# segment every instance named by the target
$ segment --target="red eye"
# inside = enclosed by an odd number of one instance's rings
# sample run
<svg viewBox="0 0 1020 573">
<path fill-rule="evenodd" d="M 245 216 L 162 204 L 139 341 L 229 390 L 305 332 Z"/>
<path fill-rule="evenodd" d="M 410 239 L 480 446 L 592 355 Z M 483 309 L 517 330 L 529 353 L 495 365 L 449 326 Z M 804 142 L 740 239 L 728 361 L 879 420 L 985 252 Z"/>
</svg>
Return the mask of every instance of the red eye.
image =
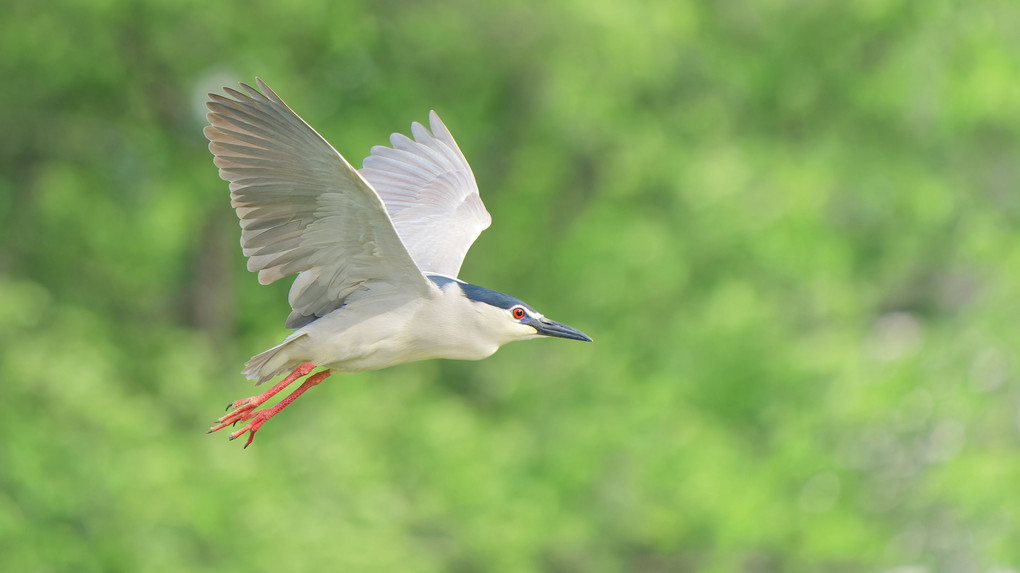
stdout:
<svg viewBox="0 0 1020 573">
<path fill-rule="evenodd" d="M 511 311 L 513 318 L 520 320 L 526 317 L 526 312 L 522 307 L 518 306 L 519 307 L 514 307 Z"/>
</svg>

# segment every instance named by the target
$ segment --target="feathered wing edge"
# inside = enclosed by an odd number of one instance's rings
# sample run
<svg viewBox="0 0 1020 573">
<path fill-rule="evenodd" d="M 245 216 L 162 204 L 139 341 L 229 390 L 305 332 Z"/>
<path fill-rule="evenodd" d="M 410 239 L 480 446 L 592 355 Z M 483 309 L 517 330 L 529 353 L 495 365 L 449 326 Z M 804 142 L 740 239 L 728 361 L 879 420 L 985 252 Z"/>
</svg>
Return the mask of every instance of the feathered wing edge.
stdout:
<svg viewBox="0 0 1020 573">
<path fill-rule="evenodd" d="M 340 306 L 345 298 L 370 279 L 397 280 L 425 290 L 428 284 L 404 246 L 380 196 L 332 146 L 296 114 L 260 79 L 255 79 L 262 92 L 242 83 L 245 93 L 227 87 L 223 91 L 234 99 L 210 93 L 207 135 L 221 177 L 230 183 L 231 201 L 239 217 L 242 229 L 242 246 L 250 270 L 257 271 L 263 285 L 297 272 L 289 297 L 293 309 L 286 326 L 298 327 Z M 352 211 L 365 212 L 365 217 L 350 217 Z"/>
</svg>

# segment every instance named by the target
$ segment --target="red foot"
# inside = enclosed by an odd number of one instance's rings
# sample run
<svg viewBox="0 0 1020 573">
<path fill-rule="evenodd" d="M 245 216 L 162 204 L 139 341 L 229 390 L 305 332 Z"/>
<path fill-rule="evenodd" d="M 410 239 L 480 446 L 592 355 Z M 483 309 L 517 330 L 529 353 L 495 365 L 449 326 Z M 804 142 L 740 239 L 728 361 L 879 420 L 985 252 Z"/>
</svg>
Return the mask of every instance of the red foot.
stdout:
<svg viewBox="0 0 1020 573">
<path fill-rule="evenodd" d="M 218 424 L 211 427 L 209 433 L 213 432 L 240 421 L 248 419 L 252 416 L 250 412 L 256 407 L 269 399 L 299 378 L 309 373 L 315 366 L 309 361 L 299 366 L 280 382 L 265 392 L 259 395 L 239 400 L 228 404 L 227 410 L 235 409 L 217 420 Z"/>
<path fill-rule="evenodd" d="M 331 374 L 331 370 L 323 370 L 306 379 L 300 387 L 273 407 L 259 410 L 253 410 L 299 378 L 309 373 L 315 366 L 310 361 L 301 365 L 279 383 L 262 394 L 248 398 L 236 401 L 228 405 L 227 409 L 235 409 L 218 419 L 216 425 L 210 427 L 208 434 L 241 421 L 252 420 L 241 429 L 230 434 L 229 439 L 233 440 L 240 436 L 246 431 L 250 431 L 250 435 L 244 447 L 247 448 L 254 438 L 256 431 L 268 420 L 292 402 L 303 393 L 326 378 Z"/>
</svg>

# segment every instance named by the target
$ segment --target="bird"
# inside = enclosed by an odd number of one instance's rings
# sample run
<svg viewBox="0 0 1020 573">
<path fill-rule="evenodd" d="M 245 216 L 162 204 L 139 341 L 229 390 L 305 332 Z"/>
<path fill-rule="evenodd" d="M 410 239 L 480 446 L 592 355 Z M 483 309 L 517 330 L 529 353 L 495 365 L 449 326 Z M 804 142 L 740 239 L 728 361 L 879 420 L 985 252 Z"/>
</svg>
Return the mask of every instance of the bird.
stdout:
<svg viewBox="0 0 1020 573">
<path fill-rule="evenodd" d="M 245 421 L 244 426 L 228 435 L 231 441 L 247 433 L 246 449 L 264 424 L 308 390 L 335 373 L 350 374 L 428 359 L 480 360 L 493 354 L 500 346 L 516 340 L 551 337 L 591 342 L 591 338 L 579 330 L 551 320 L 515 297 L 458 279 L 464 256 L 479 234 L 491 224 L 491 217 L 482 202 L 472 170 L 452 136 L 435 111 L 429 112 L 429 129 L 413 121 L 410 137 L 393 132 L 388 145 L 373 146 L 359 171 L 289 107 L 268 85 L 256 76 L 257 89 L 240 82 L 241 91 L 224 86 L 223 94 L 209 93 L 205 135 L 220 177 L 228 183 L 231 203 L 240 221 L 242 254 L 262 285 L 296 274 L 287 297 L 291 310 L 284 325 L 293 331 L 278 344 L 250 358 L 241 373 L 260 384 L 286 373 L 284 378 L 263 393 L 232 402 L 208 433 Z M 298 388 L 271 407 L 258 407 L 303 377 Z"/>
</svg>

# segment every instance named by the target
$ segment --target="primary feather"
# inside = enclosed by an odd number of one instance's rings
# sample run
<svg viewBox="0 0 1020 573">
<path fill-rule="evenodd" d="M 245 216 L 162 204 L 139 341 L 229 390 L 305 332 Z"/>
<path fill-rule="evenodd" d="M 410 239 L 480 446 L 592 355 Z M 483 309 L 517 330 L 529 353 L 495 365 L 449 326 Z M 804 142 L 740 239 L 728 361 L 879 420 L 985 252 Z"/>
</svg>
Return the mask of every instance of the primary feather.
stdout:
<svg viewBox="0 0 1020 573">
<path fill-rule="evenodd" d="M 480 198 L 472 171 L 451 134 L 433 110 L 429 116 L 431 133 L 416 121 L 410 126 L 414 140 L 398 133 L 391 134 L 390 140 L 392 147 L 374 146 L 359 172 L 381 196 L 397 231 L 412 258 L 423 272 L 456 277 L 466 253 L 479 234 L 491 224 L 491 218 Z"/>
<path fill-rule="evenodd" d="M 261 80 L 257 80 L 260 91 L 243 84 L 244 93 L 227 88 L 228 97 L 210 94 L 207 134 L 221 177 L 229 182 L 231 202 L 240 220 L 242 249 L 250 270 L 258 272 L 260 283 L 266 284 L 299 272 L 288 296 L 292 309 L 286 325 L 294 329 L 339 307 L 350 294 L 369 281 L 381 280 L 404 284 L 408 289 L 424 292 L 431 287 L 404 246 L 378 194 L 339 153 L 299 117 Z"/>
</svg>

